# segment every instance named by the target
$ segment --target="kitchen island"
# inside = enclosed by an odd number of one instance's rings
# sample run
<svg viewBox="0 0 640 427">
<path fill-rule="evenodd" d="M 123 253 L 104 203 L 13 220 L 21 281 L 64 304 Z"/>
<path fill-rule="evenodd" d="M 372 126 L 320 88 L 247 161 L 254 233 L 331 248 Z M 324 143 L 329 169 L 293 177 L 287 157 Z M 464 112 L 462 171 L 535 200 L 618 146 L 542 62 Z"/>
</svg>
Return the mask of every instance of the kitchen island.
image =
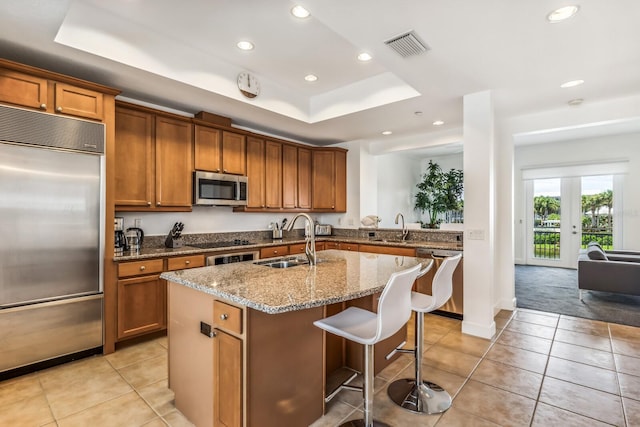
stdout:
<svg viewBox="0 0 640 427">
<path fill-rule="evenodd" d="M 163 273 L 161 277 L 169 281 L 169 386 L 175 393 L 175 406 L 197 426 L 307 426 L 323 415 L 329 359 L 341 358 L 344 365 L 351 366 L 351 358 L 357 361 L 360 351 L 343 347 L 343 343 L 328 339 L 321 330 L 312 325 L 314 321 L 352 305 L 373 309 L 377 304 L 376 296 L 382 291 L 392 273 L 410 268 L 419 263 L 427 267 L 432 260 L 410 257 L 332 250 L 318 252 L 317 266 L 302 265 L 286 268 L 274 268 L 252 262 L 239 263 Z"/>
</svg>

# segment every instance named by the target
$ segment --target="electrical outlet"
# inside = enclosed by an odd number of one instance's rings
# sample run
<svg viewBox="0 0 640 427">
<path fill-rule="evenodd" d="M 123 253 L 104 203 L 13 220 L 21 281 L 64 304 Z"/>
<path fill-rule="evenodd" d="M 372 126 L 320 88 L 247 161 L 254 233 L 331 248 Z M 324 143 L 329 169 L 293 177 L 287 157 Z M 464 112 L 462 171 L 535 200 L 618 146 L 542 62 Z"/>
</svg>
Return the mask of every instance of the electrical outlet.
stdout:
<svg viewBox="0 0 640 427">
<path fill-rule="evenodd" d="M 354 225 L 354 221 L 353 218 L 349 218 L 348 223 L 349 226 L 353 226 Z"/>
<path fill-rule="evenodd" d="M 139 228 L 141 228 L 142 220 L 139 218 L 135 218 L 134 221 L 134 227 Z"/>
</svg>

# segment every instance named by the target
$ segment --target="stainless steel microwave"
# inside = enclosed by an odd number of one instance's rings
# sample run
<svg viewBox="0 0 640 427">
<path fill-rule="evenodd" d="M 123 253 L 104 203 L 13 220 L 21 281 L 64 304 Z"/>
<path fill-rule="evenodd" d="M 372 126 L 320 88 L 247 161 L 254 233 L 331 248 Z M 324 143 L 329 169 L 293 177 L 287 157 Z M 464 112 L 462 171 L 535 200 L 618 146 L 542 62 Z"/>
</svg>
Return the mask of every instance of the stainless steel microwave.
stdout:
<svg viewBox="0 0 640 427">
<path fill-rule="evenodd" d="M 204 206 L 242 206 L 247 204 L 247 187 L 248 181 L 247 177 L 234 175 L 215 173 L 203 171 L 195 171 L 193 175 L 193 204 Z"/>
</svg>

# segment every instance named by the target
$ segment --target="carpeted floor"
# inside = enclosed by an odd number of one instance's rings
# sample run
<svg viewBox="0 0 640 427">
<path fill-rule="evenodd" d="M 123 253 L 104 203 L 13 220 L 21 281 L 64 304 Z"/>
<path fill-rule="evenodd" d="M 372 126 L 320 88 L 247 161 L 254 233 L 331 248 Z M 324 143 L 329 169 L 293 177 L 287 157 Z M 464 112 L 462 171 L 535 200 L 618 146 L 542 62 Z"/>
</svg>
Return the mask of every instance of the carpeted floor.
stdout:
<svg viewBox="0 0 640 427">
<path fill-rule="evenodd" d="M 517 307 L 556 313 L 585 318 L 635 326 L 640 326 L 640 297 L 629 295 L 591 291 L 583 291 L 583 301 L 579 301 L 577 282 L 577 270 L 560 268 L 515 265 L 515 291 L 517 302 Z"/>
</svg>

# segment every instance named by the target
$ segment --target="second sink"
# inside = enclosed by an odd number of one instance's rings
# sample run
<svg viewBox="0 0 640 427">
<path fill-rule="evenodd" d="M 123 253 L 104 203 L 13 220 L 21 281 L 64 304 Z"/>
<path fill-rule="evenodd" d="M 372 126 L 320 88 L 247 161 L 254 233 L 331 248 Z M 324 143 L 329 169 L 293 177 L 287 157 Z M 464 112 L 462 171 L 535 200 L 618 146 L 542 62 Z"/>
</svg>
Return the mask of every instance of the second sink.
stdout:
<svg viewBox="0 0 640 427">
<path fill-rule="evenodd" d="M 257 265 L 261 265 L 273 268 L 287 268 L 302 265 L 309 265 L 308 260 L 301 259 L 297 258 L 284 258 L 286 259 L 267 260 L 255 262 L 253 263 Z"/>
</svg>

